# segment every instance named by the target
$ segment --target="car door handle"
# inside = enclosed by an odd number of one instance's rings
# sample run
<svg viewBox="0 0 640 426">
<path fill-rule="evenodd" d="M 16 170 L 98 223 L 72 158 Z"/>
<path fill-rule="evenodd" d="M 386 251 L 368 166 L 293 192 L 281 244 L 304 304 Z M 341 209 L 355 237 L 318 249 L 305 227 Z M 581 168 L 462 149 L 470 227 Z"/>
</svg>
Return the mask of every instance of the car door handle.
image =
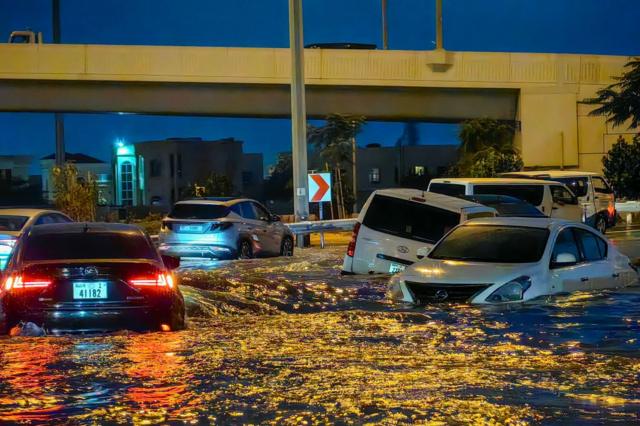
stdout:
<svg viewBox="0 0 640 426">
<path fill-rule="evenodd" d="M 582 277 L 580 280 L 583 282 L 589 281 L 589 278 L 587 277 Z"/>
<path fill-rule="evenodd" d="M 618 278 L 620 275 L 620 273 L 613 273 L 612 276 L 614 278 Z"/>
</svg>

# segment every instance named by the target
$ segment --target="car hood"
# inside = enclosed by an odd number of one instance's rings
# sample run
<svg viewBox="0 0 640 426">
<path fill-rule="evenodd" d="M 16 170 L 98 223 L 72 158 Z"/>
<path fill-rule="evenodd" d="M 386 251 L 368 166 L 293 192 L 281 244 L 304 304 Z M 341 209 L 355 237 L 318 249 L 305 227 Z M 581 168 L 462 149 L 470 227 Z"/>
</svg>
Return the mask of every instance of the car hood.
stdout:
<svg viewBox="0 0 640 426">
<path fill-rule="evenodd" d="M 503 283 L 523 275 L 529 275 L 533 273 L 536 267 L 537 263 L 520 263 L 516 264 L 506 263 L 491 263 L 479 262 L 425 259 L 407 268 L 400 277 L 403 281 L 410 281 L 449 284 L 463 284 L 482 283 L 486 284 Z"/>
</svg>

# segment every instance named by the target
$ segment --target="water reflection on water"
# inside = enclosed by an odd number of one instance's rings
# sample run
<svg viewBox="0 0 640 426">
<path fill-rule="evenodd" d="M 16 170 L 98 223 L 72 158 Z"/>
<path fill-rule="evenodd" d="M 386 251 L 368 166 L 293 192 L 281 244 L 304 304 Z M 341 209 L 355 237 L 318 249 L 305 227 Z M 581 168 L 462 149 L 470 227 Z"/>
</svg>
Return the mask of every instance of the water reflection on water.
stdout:
<svg viewBox="0 0 640 426">
<path fill-rule="evenodd" d="M 306 251 L 293 259 L 221 263 L 207 272 L 199 271 L 200 263 L 187 264 L 183 276 L 183 288 L 188 305 L 189 329 L 180 333 L 118 334 L 90 337 L 32 338 L 0 338 L 0 422 L 58 420 L 74 423 L 156 423 L 171 422 L 296 424 L 326 422 L 355 423 L 409 423 L 431 421 L 474 423 L 590 423 L 611 422 L 628 423 L 640 420 L 640 293 L 637 289 L 597 294 L 577 294 L 541 303 L 500 309 L 460 306 L 416 308 L 391 304 L 385 298 L 385 280 L 373 277 L 364 282 L 356 277 L 339 277 L 338 270 L 342 249 Z"/>
</svg>

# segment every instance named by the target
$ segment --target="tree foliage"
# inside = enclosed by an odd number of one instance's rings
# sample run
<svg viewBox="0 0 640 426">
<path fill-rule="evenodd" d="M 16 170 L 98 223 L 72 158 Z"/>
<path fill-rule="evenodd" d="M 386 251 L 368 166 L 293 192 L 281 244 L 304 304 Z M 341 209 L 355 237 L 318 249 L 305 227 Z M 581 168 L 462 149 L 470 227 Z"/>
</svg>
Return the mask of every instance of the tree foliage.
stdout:
<svg viewBox="0 0 640 426">
<path fill-rule="evenodd" d="M 224 197 L 233 195 L 234 188 L 232 180 L 227 176 L 211 172 L 204 180 L 198 181 L 193 184 L 189 184 L 182 193 L 182 198 L 197 197 Z"/>
<path fill-rule="evenodd" d="M 458 161 L 451 170 L 449 174 L 473 177 L 493 177 L 502 172 L 519 171 L 523 166 L 523 161 L 513 143 L 513 139 L 515 131 L 512 124 L 488 118 L 467 120 L 463 123 L 459 135 L 461 142 L 458 153 Z"/>
<path fill-rule="evenodd" d="M 292 180 L 293 174 L 292 157 L 292 153 L 278 153 L 277 162 L 269 178 L 265 181 L 264 190 L 266 198 L 273 200 L 284 200 L 291 199 L 293 186 Z"/>
<path fill-rule="evenodd" d="M 640 198 L 640 133 L 634 137 L 632 142 L 627 142 L 620 136 L 617 141 L 602 159 L 605 177 L 610 182 L 618 196 L 634 199 Z"/>
<path fill-rule="evenodd" d="M 593 116 L 606 116 L 608 122 L 615 126 L 619 126 L 628 121 L 630 122 L 630 129 L 639 127 L 640 121 L 640 58 L 634 58 L 625 65 L 626 71 L 619 77 L 615 77 L 615 82 L 605 88 L 598 91 L 596 97 L 583 100 L 584 103 L 599 106 L 589 113 Z"/>
<path fill-rule="evenodd" d="M 52 174 L 53 188 L 55 192 L 54 202 L 57 208 L 76 221 L 95 221 L 98 198 L 98 191 L 96 182 L 94 176 L 88 173 L 87 177 L 79 176 L 77 168 L 72 163 L 68 163 L 61 167 L 53 167 Z"/>
</svg>

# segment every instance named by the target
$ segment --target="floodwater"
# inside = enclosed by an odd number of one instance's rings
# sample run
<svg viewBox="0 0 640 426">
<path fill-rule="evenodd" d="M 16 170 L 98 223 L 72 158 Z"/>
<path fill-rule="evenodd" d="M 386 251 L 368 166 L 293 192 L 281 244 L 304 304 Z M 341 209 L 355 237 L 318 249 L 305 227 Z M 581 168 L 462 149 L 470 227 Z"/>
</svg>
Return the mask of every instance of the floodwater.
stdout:
<svg viewBox="0 0 640 426">
<path fill-rule="evenodd" d="M 472 423 L 477 424 L 640 423 L 640 289 L 576 294 L 539 303 L 498 309 L 467 306 L 438 306 L 416 307 L 394 304 L 386 300 L 384 279 L 340 277 L 339 268 L 344 248 L 302 250 L 294 258 L 214 263 L 187 263 L 181 273 L 183 291 L 188 304 L 189 328 L 182 332 L 141 334 L 125 333 L 90 337 L 0 338 L 0 423 L 14 422 L 84 424 L 126 423 L 299 424 L 333 423 L 346 424 Z"/>
</svg>

